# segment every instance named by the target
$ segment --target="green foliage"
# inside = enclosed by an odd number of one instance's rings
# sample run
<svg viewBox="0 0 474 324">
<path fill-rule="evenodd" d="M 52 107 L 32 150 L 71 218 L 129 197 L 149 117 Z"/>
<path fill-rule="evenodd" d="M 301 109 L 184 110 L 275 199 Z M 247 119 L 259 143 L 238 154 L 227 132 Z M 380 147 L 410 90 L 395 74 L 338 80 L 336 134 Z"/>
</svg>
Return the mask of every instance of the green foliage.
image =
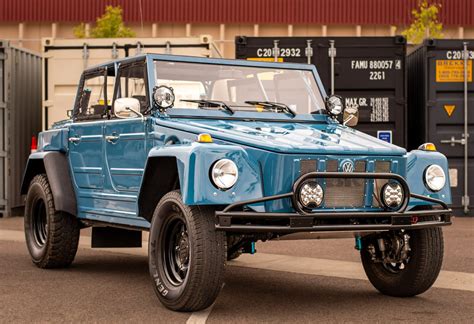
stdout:
<svg viewBox="0 0 474 324">
<path fill-rule="evenodd" d="M 76 38 L 85 38 L 86 36 L 85 25 L 84 23 L 80 23 L 80 24 L 74 27 L 73 29 L 73 33 Z"/>
<path fill-rule="evenodd" d="M 116 7 L 112 6 L 106 6 L 105 13 L 101 17 L 97 18 L 96 22 L 96 26 L 91 30 L 91 38 L 115 38 L 134 37 L 135 33 L 129 28 L 125 26 L 123 20 L 122 15 L 123 9 L 119 6 Z M 73 31 L 76 38 L 84 38 L 86 35 L 85 28 L 85 24 L 81 23 L 80 25 L 76 26 Z"/>
<path fill-rule="evenodd" d="M 436 38 L 442 38 L 443 36 L 442 32 L 443 26 L 438 20 L 438 14 L 441 8 L 441 4 L 434 3 L 428 4 L 428 0 L 424 0 L 419 3 L 418 8 L 412 11 L 413 21 L 409 28 L 402 32 L 402 35 L 406 36 L 409 42 L 416 44 L 421 43 L 425 37 Z"/>
</svg>

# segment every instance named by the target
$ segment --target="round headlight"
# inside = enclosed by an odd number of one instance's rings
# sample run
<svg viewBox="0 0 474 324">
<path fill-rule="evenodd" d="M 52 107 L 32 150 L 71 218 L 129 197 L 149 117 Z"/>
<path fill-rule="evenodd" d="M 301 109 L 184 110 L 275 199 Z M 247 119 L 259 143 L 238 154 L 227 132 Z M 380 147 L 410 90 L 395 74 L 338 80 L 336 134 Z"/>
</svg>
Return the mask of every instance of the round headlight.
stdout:
<svg viewBox="0 0 474 324">
<path fill-rule="evenodd" d="M 322 188 L 317 182 L 313 181 L 307 181 L 300 186 L 299 195 L 299 200 L 302 205 L 307 208 L 311 209 L 319 207 L 323 201 L 324 193 Z"/>
<path fill-rule="evenodd" d="M 333 95 L 326 99 L 326 106 L 327 110 L 331 116 L 335 117 L 342 113 L 343 108 L 343 104 L 342 99 L 340 96 Z"/>
<path fill-rule="evenodd" d="M 228 159 L 221 159 L 214 163 L 211 170 L 211 178 L 215 186 L 220 189 L 225 190 L 229 189 L 236 183 L 238 176 L 238 169 L 235 163 Z"/>
<path fill-rule="evenodd" d="M 404 193 L 402 188 L 400 184 L 395 182 L 391 183 L 389 183 L 385 184 L 382 188 L 382 198 L 384 205 L 388 208 L 392 209 L 396 209 L 400 207 L 403 202 L 404 198 Z"/>
<path fill-rule="evenodd" d="M 442 189 L 445 185 L 446 181 L 446 177 L 444 172 L 442 168 L 438 165 L 430 165 L 426 170 L 424 176 L 427 187 L 433 191 L 438 191 Z"/>
</svg>

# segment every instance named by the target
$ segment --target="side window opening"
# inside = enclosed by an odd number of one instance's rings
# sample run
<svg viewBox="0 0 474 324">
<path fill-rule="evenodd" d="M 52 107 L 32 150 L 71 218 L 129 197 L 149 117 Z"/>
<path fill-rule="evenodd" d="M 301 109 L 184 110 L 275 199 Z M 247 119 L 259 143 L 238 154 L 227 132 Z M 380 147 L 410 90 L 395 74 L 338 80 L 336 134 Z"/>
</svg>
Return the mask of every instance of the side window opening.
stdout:
<svg viewBox="0 0 474 324">
<path fill-rule="evenodd" d="M 146 66 L 144 62 L 140 62 L 120 67 L 119 70 L 114 101 L 119 98 L 133 98 L 138 100 L 140 104 L 140 111 L 143 115 L 148 112 L 150 106 L 147 93 L 146 70 Z M 112 118 L 114 117 L 114 113 L 112 110 Z"/>
<path fill-rule="evenodd" d="M 82 78 L 76 106 L 73 113 L 73 118 L 76 120 L 91 120 L 107 118 L 110 107 L 110 100 L 108 96 L 112 91 L 114 83 L 114 76 L 115 72 L 113 67 L 106 67 L 106 68 L 86 74 Z"/>
</svg>

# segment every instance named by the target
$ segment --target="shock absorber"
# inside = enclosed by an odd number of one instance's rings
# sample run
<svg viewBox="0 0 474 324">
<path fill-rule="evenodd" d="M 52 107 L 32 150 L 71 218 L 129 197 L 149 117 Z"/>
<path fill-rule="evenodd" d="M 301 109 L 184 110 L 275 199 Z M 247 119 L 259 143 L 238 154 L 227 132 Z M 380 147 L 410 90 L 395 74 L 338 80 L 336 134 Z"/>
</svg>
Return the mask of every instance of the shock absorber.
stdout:
<svg viewBox="0 0 474 324">
<path fill-rule="evenodd" d="M 385 260 L 386 257 L 385 252 L 386 251 L 384 239 L 382 238 L 378 238 L 380 239 L 377 239 L 378 246 L 382 256 L 382 260 Z"/>
</svg>

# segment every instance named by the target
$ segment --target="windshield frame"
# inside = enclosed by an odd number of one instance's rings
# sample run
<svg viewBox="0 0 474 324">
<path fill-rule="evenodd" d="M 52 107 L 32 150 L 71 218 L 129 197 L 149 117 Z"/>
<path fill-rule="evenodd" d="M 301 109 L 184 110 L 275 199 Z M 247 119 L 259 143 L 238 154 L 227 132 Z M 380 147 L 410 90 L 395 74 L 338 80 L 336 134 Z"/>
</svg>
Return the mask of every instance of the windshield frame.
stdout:
<svg viewBox="0 0 474 324">
<path fill-rule="evenodd" d="M 295 63 L 268 62 L 244 60 L 237 60 L 217 58 L 210 58 L 186 56 L 181 56 L 157 54 L 148 54 L 147 56 L 148 76 L 155 76 L 155 68 L 154 61 L 174 62 L 191 63 L 215 65 L 223 65 L 241 67 L 270 68 L 306 71 L 311 72 L 323 101 L 327 98 L 327 95 L 316 68 L 314 65 Z M 156 81 L 154 77 L 149 77 L 148 84 L 149 88 L 150 100 L 152 100 L 153 90 L 156 85 Z M 321 112 L 326 115 L 327 112 L 325 107 L 321 107 Z"/>
</svg>

